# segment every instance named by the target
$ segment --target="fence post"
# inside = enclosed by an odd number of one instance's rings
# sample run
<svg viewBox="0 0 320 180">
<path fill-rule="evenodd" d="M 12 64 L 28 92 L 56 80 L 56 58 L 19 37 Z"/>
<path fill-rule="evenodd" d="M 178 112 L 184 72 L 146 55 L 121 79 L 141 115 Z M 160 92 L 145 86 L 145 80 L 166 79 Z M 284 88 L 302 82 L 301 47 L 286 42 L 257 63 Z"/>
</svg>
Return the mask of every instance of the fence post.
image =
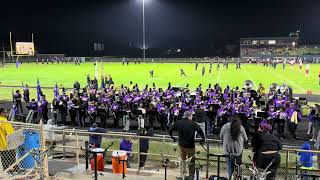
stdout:
<svg viewBox="0 0 320 180">
<path fill-rule="evenodd" d="M 207 142 L 206 157 L 206 179 L 210 178 L 209 177 L 209 142 Z"/>
<path fill-rule="evenodd" d="M 45 134 L 43 122 L 44 121 L 40 120 L 40 132 L 41 144 L 41 148 L 40 146 L 41 150 L 39 151 L 40 153 L 40 154 L 44 152 L 46 148 L 45 141 Z M 43 160 L 42 165 L 44 166 L 39 168 L 43 168 L 42 175 L 43 177 L 47 177 L 49 176 L 48 167 L 48 160 L 47 153 L 46 151 L 43 155 Z"/>
<path fill-rule="evenodd" d="M 288 176 L 288 165 L 289 161 L 288 163 L 289 159 L 289 150 L 287 150 L 286 153 L 286 165 L 285 176 L 285 180 L 287 180 Z"/>
<path fill-rule="evenodd" d="M 63 141 L 63 146 L 67 146 L 66 145 L 66 140 L 65 133 L 65 129 L 63 129 L 63 137 L 62 135 Z M 66 158 L 66 151 L 65 147 L 63 147 L 63 159 Z"/>
<path fill-rule="evenodd" d="M 77 132 L 76 135 L 76 160 L 78 167 L 80 165 L 79 156 L 79 137 Z"/>
<path fill-rule="evenodd" d="M 138 146 L 137 144 L 138 154 L 138 169 L 136 170 L 140 171 L 140 137 L 138 137 L 138 144 L 137 142 Z"/>
</svg>

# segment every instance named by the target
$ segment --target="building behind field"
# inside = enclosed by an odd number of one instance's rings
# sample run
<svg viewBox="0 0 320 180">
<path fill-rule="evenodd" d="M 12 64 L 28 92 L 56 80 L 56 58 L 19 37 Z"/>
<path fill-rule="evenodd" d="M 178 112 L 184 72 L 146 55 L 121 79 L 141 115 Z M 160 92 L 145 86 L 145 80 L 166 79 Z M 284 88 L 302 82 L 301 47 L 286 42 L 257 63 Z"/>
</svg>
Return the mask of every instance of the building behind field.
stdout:
<svg viewBox="0 0 320 180">
<path fill-rule="evenodd" d="M 240 56 L 243 58 L 268 57 L 281 56 L 287 56 L 294 55 L 299 45 L 299 37 L 264 37 L 262 38 L 241 38 L 240 41 Z"/>
<path fill-rule="evenodd" d="M 246 38 L 240 38 L 240 57 L 244 59 L 257 58 L 269 58 L 290 57 L 301 57 L 306 60 L 310 60 L 319 59 L 320 55 L 320 45 L 302 45 L 298 36 L 291 37 L 278 37 Z"/>
</svg>

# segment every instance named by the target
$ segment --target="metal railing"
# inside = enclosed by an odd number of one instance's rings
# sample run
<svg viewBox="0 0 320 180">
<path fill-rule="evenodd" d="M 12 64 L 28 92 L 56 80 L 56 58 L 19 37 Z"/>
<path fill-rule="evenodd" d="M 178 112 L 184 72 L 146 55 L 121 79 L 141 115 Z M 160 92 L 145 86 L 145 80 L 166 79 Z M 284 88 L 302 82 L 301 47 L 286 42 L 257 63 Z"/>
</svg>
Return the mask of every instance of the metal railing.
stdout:
<svg viewBox="0 0 320 180">
<path fill-rule="evenodd" d="M 130 160 L 131 166 L 139 171 L 140 169 L 141 155 L 146 155 L 148 157 L 145 163 L 146 167 L 159 169 L 163 166 L 161 162 L 164 156 L 169 159 L 169 167 L 173 170 L 177 170 L 174 163 L 170 163 L 178 158 L 174 150 L 178 148 L 178 145 L 172 139 L 165 135 L 143 136 L 136 135 L 132 133 L 126 134 L 117 132 L 99 133 L 95 133 L 84 131 L 78 131 L 65 129 L 63 130 L 47 130 L 50 132 L 54 132 L 56 135 L 56 140 L 55 152 L 63 153 L 63 157 L 67 157 L 68 153 L 70 158 L 63 159 L 66 161 L 75 163 L 79 165 L 83 161 L 85 156 L 84 149 L 84 142 L 88 140 L 88 135 L 101 135 L 103 140 L 102 143 L 102 148 L 105 147 L 112 142 L 113 146 L 108 150 L 108 155 L 114 151 L 119 149 L 119 143 L 123 138 L 130 139 L 133 144 L 133 148 L 130 152 L 133 156 Z M 208 139 L 206 142 L 205 146 L 210 147 L 206 149 L 202 148 L 198 143 L 196 146 L 196 150 L 201 152 L 196 157 L 205 168 L 205 173 L 207 178 L 213 174 L 217 174 L 217 159 L 213 157 L 209 157 L 208 154 L 223 154 L 222 144 L 220 140 Z M 280 151 L 281 159 L 281 163 L 278 171 L 277 176 L 287 180 L 296 177 L 297 169 L 297 152 L 312 152 L 319 156 L 320 156 L 320 151 L 307 151 L 298 149 L 298 147 L 285 147 Z M 148 152 L 140 152 L 140 141 L 146 138 L 149 142 L 149 148 Z M 243 163 L 249 165 L 251 162 L 247 156 L 252 154 L 251 149 L 244 149 L 243 156 Z M 220 163 L 221 170 L 220 174 L 226 176 L 227 171 L 224 158 Z M 249 176 L 251 172 L 247 168 L 242 173 Z M 319 170 L 312 173 L 320 175 Z"/>
</svg>

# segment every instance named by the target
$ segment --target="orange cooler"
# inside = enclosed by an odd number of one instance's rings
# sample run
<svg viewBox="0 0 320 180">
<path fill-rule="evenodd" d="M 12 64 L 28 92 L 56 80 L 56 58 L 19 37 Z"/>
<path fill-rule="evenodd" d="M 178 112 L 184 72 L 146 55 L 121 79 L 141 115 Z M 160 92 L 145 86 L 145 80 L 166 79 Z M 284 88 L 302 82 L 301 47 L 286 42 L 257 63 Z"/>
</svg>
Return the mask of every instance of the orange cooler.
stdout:
<svg viewBox="0 0 320 180">
<path fill-rule="evenodd" d="M 126 175 L 127 171 L 127 162 L 118 161 L 121 160 L 125 160 L 127 159 L 127 155 L 126 151 L 122 151 L 120 150 L 118 151 L 113 151 L 112 156 L 112 172 L 115 173 L 122 174 L 123 172 L 123 163 L 124 165 L 124 172 Z"/>
<path fill-rule="evenodd" d="M 97 156 L 97 171 L 104 171 L 104 157 L 102 153 L 98 153 Z M 93 157 L 90 162 L 91 166 L 91 170 L 94 171 L 95 167 L 95 161 Z"/>
</svg>

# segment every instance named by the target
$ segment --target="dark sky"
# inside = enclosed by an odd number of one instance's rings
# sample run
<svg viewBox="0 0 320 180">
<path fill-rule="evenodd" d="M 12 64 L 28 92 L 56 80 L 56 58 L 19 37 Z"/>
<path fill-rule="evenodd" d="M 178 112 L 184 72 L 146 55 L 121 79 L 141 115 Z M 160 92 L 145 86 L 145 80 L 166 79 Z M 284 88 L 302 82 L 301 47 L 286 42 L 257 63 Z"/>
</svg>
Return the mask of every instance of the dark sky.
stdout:
<svg viewBox="0 0 320 180">
<path fill-rule="evenodd" d="M 282 36 L 287 36 L 289 32 L 299 29 L 302 31 L 302 39 L 304 44 L 320 44 L 320 0 L 211 0 L 146 0 L 146 27 L 147 47 L 159 50 L 149 53 L 149 56 L 160 56 L 163 51 L 172 48 L 182 48 L 182 56 L 201 56 L 214 55 L 216 49 L 222 48 L 227 44 L 239 44 L 239 37 Z M 133 56 L 137 55 L 137 48 L 142 47 L 142 0 L 110 0 L 98 1 L 94 0 L 78 1 L 67 0 L 41 1 L 17 1 L 10 0 L 1 3 L 0 14 L 1 12 L 0 40 L 7 43 L 9 38 L 9 31 L 13 32 L 14 41 L 29 41 L 31 37 L 31 31 L 35 33 L 36 48 L 41 53 L 65 53 L 69 55 L 92 55 L 92 42 L 101 42 L 105 44 L 105 50 L 104 55 L 113 55 L 117 56 L 124 55 Z"/>
</svg>

